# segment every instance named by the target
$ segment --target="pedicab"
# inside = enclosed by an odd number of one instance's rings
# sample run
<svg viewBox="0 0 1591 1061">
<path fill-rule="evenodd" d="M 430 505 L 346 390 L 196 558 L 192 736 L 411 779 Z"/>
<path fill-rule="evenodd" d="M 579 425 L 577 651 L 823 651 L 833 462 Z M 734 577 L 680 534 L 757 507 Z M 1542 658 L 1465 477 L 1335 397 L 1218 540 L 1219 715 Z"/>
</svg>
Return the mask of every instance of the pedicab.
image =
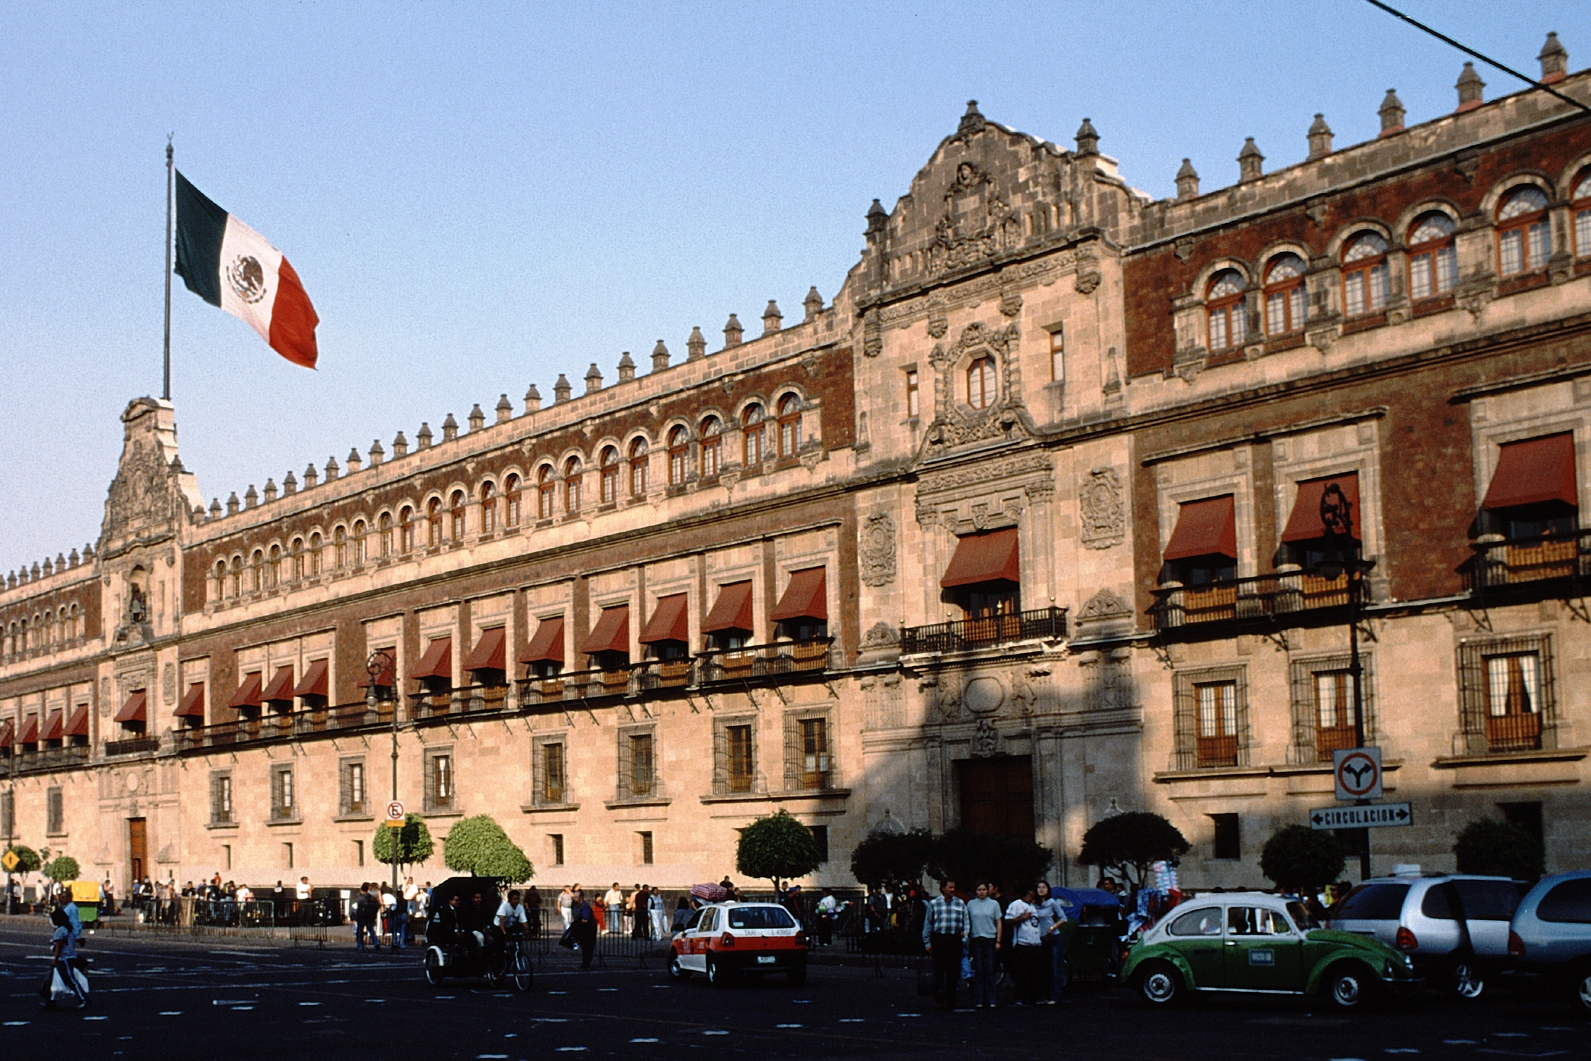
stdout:
<svg viewBox="0 0 1591 1061">
<path fill-rule="evenodd" d="M 500 900 L 501 879 L 489 877 L 452 877 L 433 888 L 430 902 L 423 975 L 433 987 L 439 987 L 447 977 L 483 977 L 495 988 L 506 981 L 520 991 L 530 990 L 534 972 L 528 941 L 512 936 L 506 937 L 493 925 Z M 442 926 L 450 917 L 443 912 L 454 895 L 459 897 L 456 930 L 447 938 L 432 938 L 433 926 Z M 483 898 L 478 908 L 473 902 L 477 893 Z"/>
<path fill-rule="evenodd" d="M 1054 888 L 1051 894 L 1066 912 L 1068 920 L 1058 931 L 1065 941 L 1065 963 L 1069 980 L 1113 980 L 1120 968 L 1127 925 L 1119 898 L 1112 892 L 1094 888 Z"/>
</svg>

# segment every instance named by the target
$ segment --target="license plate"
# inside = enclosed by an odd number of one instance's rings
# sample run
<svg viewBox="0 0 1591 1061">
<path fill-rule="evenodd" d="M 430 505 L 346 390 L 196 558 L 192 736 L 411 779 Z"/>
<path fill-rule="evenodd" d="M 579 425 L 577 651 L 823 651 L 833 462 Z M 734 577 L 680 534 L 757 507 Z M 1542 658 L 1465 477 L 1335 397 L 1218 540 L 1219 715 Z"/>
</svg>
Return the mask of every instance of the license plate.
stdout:
<svg viewBox="0 0 1591 1061">
<path fill-rule="evenodd" d="M 772 955 L 757 956 L 757 964 L 762 965 L 770 965 L 776 963 L 776 957 Z"/>
</svg>

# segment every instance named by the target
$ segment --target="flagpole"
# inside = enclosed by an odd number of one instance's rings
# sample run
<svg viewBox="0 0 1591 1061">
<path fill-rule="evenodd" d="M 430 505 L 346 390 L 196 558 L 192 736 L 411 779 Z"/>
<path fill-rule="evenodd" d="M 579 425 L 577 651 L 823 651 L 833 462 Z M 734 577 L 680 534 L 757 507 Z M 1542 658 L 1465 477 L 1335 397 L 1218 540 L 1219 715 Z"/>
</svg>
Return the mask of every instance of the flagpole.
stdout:
<svg viewBox="0 0 1591 1061">
<path fill-rule="evenodd" d="M 163 357 L 163 401 L 171 401 L 171 366 L 170 362 L 171 318 L 172 237 L 173 205 L 173 150 L 172 139 L 169 134 L 166 148 L 167 178 L 167 208 L 165 232 L 164 346 Z"/>
</svg>

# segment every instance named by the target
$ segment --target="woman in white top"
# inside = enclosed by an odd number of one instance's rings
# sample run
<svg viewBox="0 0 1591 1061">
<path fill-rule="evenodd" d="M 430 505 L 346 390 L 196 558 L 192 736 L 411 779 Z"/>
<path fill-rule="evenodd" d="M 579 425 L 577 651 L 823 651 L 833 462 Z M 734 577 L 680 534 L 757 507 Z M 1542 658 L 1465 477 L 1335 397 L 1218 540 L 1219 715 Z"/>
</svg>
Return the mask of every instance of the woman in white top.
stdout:
<svg viewBox="0 0 1591 1061">
<path fill-rule="evenodd" d="M 573 914 L 573 887 L 565 885 L 558 897 L 558 907 L 565 931 L 569 930 L 572 924 Z"/>
<path fill-rule="evenodd" d="M 1014 901 L 1006 908 L 1005 917 L 1010 927 L 1012 972 L 1016 980 L 1019 996 L 1015 1004 L 1037 1005 L 1041 1000 L 1042 974 L 1042 962 L 1046 952 L 1043 945 L 1042 928 L 1043 919 L 1039 913 L 1036 889 L 1030 886 L 1020 899 Z"/>
</svg>

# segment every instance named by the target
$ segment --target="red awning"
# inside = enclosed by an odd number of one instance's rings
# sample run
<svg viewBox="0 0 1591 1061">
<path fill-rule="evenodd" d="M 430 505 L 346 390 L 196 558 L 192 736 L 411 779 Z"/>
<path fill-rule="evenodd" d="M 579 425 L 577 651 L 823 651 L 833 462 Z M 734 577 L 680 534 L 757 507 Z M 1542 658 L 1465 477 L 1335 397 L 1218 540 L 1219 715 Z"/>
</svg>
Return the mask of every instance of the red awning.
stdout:
<svg viewBox="0 0 1591 1061">
<path fill-rule="evenodd" d="M 121 724 L 146 721 L 147 693 L 141 689 L 132 691 L 114 718 L 115 723 Z M 254 677 L 254 691 L 255 695 L 254 706 L 258 706 L 258 677 L 257 673 Z"/>
<path fill-rule="evenodd" d="M 1233 494 L 1218 497 L 1182 503 L 1175 529 L 1163 555 L 1165 561 L 1218 554 L 1236 560 L 1235 510 Z"/>
<path fill-rule="evenodd" d="M 748 580 L 720 586 L 718 597 L 703 624 L 703 631 L 709 633 L 727 630 L 742 630 L 749 633 L 753 631 L 752 582 Z"/>
<path fill-rule="evenodd" d="M 1503 509 L 1557 500 L 1577 509 L 1578 499 L 1575 452 L 1572 432 L 1505 444 L 1500 447 L 1499 460 L 1483 504 L 1487 510 Z"/>
<path fill-rule="evenodd" d="M 389 661 L 382 671 L 376 676 L 375 685 L 379 687 L 392 687 L 395 683 L 395 673 L 396 657 L 395 650 L 388 648 L 384 650 Z M 363 671 L 355 683 L 356 688 L 367 688 L 372 684 L 367 670 Z"/>
<path fill-rule="evenodd" d="M 14 725 L 10 720 L 0 721 L 0 748 L 9 748 L 13 746 L 14 730 Z"/>
<path fill-rule="evenodd" d="M 43 727 L 40 739 L 46 741 L 63 739 L 63 712 L 55 711 L 50 713 Z"/>
<path fill-rule="evenodd" d="M 74 708 L 68 719 L 64 735 L 68 737 L 78 736 L 87 737 L 89 733 L 88 718 L 88 705 L 80 705 Z"/>
<path fill-rule="evenodd" d="M 816 567 L 792 572 L 790 581 L 770 617 L 775 621 L 803 618 L 827 621 L 827 604 L 825 567 Z"/>
<path fill-rule="evenodd" d="M 482 631 L 479 639 L 464 663 L 464 671 L 485 670 L 505 671 L 505 636 L 506 632 L 504 627 L 494 627 Z"/>
<path fill-rule="evenodd" d="M 641 633 L 639 641 L 647 644 L 666 641 L 689 642 L 688 594 L 682 593 L 659 598 L 655 610 Z"/>
<path fill-rule="evenodd" d="M 294 695 L 293 668 L 290 664 L 278 667 L 269 684 L 261 695 L 261 700 L 268 702 L 290 702 Z"/>
<path fill-rule="evenodd" d="M 941 587 L 946 588 L 996 581 L 1021 582 L 1018 536 L 1015 527 L 959 538 L 954 556 L 941 581 Z"/>
<path fill-rule="evenodd" d="M 33 744 L 38 742 L 39 719 L 38 715 L 28 715 L 25 721 L 18 743 L 25 744 Z"/>
<path fill-rule="evenodd" d="M 415 679 L 438 678 L 452 681 L 451 637 L 443 637 L 432 640 L 411 677 Z"/>
<path fill-rule="evenodd" d="M 237 690 L 228 702 L 228 706 L 234 708 L 259 708 L 261 704 L 261 690 L 262 672 L 251 672 L 244 675 Z"/>
<path fill-rule="evenodd" d="M 603 608 L 597 623 L 582 645 L 580 651 L 584 654 L 592 654 L 605 651 L 627 653 L 629 649 L 628 630 L 628 605 L 622 605 L 614 607 Z"/>
<path fill-rule="evenodd" d="M 311 696 L 328 697 L 328 660 L 322 659 L 310 662 L 304 676 L 293 690 L 293 695 L 301 697 Z M 202 701 L 202 683 L 199 687 Z"/>
<path fill-rule="evenodd" d="M 1320 508 L 1322 495 L 1328 485 L 1334 483 L 1338 485 L 1349 504 L 1350 538 L 1362 540 L 1362 511 L 1360 507 L 1357 472 L 1350 472 L 1298 483 L 1297 496 L 1287 524 L 1281 536 L 1283 542 L 1307 541 L 1327 537 L 1327 531 L 1321 518 Z"/>
<path fill-rule="evenodd" d="M 175 713 L 176 717 L 189 717 L 203 719 L 204 715 L 204 700 L 205 684 L 201 682 L 196 682 L 191 684 L 181 700 Z"/>
<path fill-rule="evenodd" d="M 519 658 L 519 662 L 526 663 L 549 661 L 563 663 L 565 658 L 564 643 L 564 620 L 561 616 L 540 619 L 536 632 L 525 650 Z"/>
</svg>

